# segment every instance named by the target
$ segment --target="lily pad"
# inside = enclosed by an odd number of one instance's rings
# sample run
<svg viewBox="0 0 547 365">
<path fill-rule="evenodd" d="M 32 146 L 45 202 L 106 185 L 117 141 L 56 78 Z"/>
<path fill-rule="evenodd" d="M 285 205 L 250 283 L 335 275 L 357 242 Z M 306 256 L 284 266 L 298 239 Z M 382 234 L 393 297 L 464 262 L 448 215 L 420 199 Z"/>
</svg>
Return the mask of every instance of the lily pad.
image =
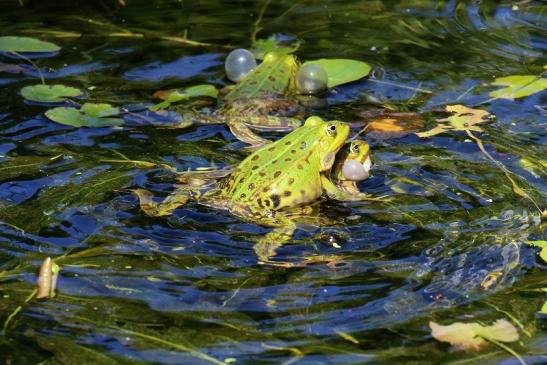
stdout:
<svg viewBox="0 0 547 365">
<path fill-rule="evenodd" d="M 494 98 L 513 99 L 522 98 L 547 89 L 547 78 L 544 78 L 533 75 L 514 75 L 500 78 L 496 78 L 492 85 L 497 86 L 506 86 L 506 87 L 490 92 L 490 96 Z"/>
<path fill-rule="evenodd" d="M 455 114 L 447 118 L 436 120 L 440 124 L 428 131 L 424 132 L 416 133 L 416 135 L 422 138 L 430 137 L 442 133 L 452 130 L 463 131 L 470 131 L 481 132 L 484 130 L 476 124 L 488 123 L 491 114 L 483 110 L 469 108 L 463 105 L 449 105 L 445 107 L 445 111 Z"/>
<path fill-rule="evenodd" d="M 257 60 L 263 60 L 265 55 L 270 52 L 275 52 L 279 54 L 289 54 L 295 52 L 299 48 L 300 44 L 296 41 L 286 44 L 282 42 L 276 36 L 272 36 L 267 39 L 259 39 L 254 42 L 251 48 L 251 51 Z"/>
<path fill-rule="evenodd" d="M 212 85 L 204 84 L 190 87 L 183 89 L 177 89 L 173 90 L 156 92 L 154 95 L 158 97 L 164 101 L 149 108 L 150 110 L 155 111 L 167 108 L 171 104 L 180 101 L 185 100 L 196 97 L 208 97 L 217 98 L 218 94 L 218 90 Z"/>
<path fill-rule="evenodd" d="M 516 329 L 511 323 L 504 319 L 499 319 L 491 325 L 487 326 L 476 323 L 470 323 L 456 322 L 446 326 L 440 325 L 432 321 L 429 324 L 432 336 L 439 341 L 443 342 L 447 342 L 461 349 L 468 350 L 477 350 L 486 344 L 486 340 L 505 342 L 513 342 L 519 340 L 519 335 Z"/>
<path fill-rule="evenodd" d="M 59 107 L 48 110 L 45 114 L 49 119 L 58 123 L 76 127 L 97 127 L 122 125 L 124 123 L 123 119 L 117 118 L 110 118 L 120 113 L 119 109 L 108 104 L 102 104 L 84 103 L 80 109 L 65 107 Z"/>
<path fill-rule="evenodd" d="M 327 73 L 328 77 L 327 83 L 329 88 L 332 88 L 336 86 L 358 80 L 368 75 L 371 70 L 371 66 L 365 62 L 348 59 L 319 59 L 305 62 L 304 65 L 309 64 L 317 64 L 323 67 Z"/>
<path fill-rule="evenodd" d="M 63 85 L 60 84 L 56 85 L 41 85 L 37 85 L 27 86 L 21 89 L 21 95 L 26 99 L 30 101 L 46 103 L 56 103 L 65 101 L 68 97 L 76 97 L 82 95 L 82 91 L 76 88 Z"/>
<path fill-rule="evenodd" d="M 542 260 L 546 262 L 547 262 L 547 241 L 543 241 L 539 240 L 540 241 L 527 241 L 528 244 L 538 247 L 541 249 L 539 254 Z"/>
<path fill-rule="evenodd" d="M 61 48 L 55 44 L 50 42 L 42 41 L 38 39 L 27 37 L 8 36 L 0 37 L 0 52 L 21 53 L 45 53 L 58 52 Z"/>
</svg>

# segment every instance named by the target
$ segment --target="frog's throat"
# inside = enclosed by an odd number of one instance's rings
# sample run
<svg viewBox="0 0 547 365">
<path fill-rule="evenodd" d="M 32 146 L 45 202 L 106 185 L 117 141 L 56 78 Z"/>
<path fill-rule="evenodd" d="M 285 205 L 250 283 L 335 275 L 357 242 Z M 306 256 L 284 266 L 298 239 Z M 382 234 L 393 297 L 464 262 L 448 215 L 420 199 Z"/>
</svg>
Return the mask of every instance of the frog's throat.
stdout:
<svg viewBox="0 0 547 365">
<path fill-rule="evenodd" d="M 345 142 L 349 134 L 350 129 L 348 125 L 344 123 L 340 122 L 337 125 L 337 132 L 336 136 L 332 141 L 328 141 L 328 145 L 322 147 L 324 153 L 320 161 L 321 167 L 320 169 L 322 172 L 331 169 L 335 161 L 335 157 L 337 152 L 341 149 Z"/>
</svg>

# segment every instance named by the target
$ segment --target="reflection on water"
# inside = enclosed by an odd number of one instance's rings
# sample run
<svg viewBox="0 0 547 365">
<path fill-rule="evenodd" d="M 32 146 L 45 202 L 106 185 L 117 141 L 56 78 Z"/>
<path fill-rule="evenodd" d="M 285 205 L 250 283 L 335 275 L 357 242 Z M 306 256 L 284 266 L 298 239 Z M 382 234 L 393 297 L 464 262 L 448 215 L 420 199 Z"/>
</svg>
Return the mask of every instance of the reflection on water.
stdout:
<svg viewBox="0 0 547 365">
<path fill-rule="evenodd" d="M 509 345 L 530 364 L 547 362 L 544 318 L 537 312 L 544 301 L 545 265 L 524 241 L 542 239 L 541 215 L 531 203 L 515 194 L 505 175 L 463 134 L 453 132 L 422 140 L 412 134 L 398 139 L 370 139 L 375 163 L 372 177 L 358 185 L 364 191 L 393 198 L 385 203 L 330 203 L 320 206 L 313 220 L 300 224 L 292 241 L 280 249 L 275 261 L 291 265 L 273 266 L 259 265 L 252 244 L 270 230 L 193 202 L 179 209 L 170 217 L 149 218 L 140 211 L 130 188 L 146 188 L 163 198 L 173 190 L 173 176 L 164 169 L 109 161 L 124 156 L 131 160 L 166 163 L 181 171 L 213 165 L 220 167 L 238 163 L 247 153 L 223 125 L 173 129 L 145 126 L 151 115 L 141 112 L 156 90 L 206 83 L 224 85 L 222 61 L 229 47 L 247 47 L 264 3 L 138 1 L 122 6 L 107 2 L 50 5 L 26 0 L 23 8 L 5 1 L 1 18 L 5 34 L 38 36 L 62 45 L 59 56 L 35 61 L 46 78 L 88 90 L 87 101 L 112 103 L 132 110 L 129 128 L 73 128 L 52 123 L 43 117 L 44 106 L 23 104 L 18 90 L 38 81 L 38 73 L 17 59 L 0 60 L 20 65 L 24 73 L 0 72 L 2 104 L 0 120 L 0 303 L 4 337 L 0 338 L 0 358 L 3 363 L 102 363 L 264 363 L 330 364 L 395 363 L 439 364 L 457 360 L 515 364 L 510 355 L 493 346 L 479 354 L 456 351 L 431 339 L 427 322 L 482 321 L 510 318 L 521 330 L 521 343 Z M 481 136 L 489 153 L 508 168 L 526 192 L 544 207 L 547 186 L 545 182 L 545 91 L 516 101 L 489 99 L 487 83 L 495 77 L 517 74 L 541 74 L 545 60 L 545 10 L 541 2 L 380 1 L 298 2 L 279 1 L 268 4 L 259 23 L 259 38 L 279 33 L 297 37 L 302 43 L 297 55 L 302 59 L 340 57 L 364 60 L 375 66 L 372 78 L 336 88 L 312 109 L 328 119 L 339 118 L 362 126 L 362 111 L 381 105 L 397 110 L 420 112 L 432 126 L 440 108 L 450 102 L 485 108 L 497 117 Z M 62 268 L 57 298 L 28 301 L 40 262 L 47 256 L 54 257 Z M 159 39 L 161 35 L 214 44 L 201 47 Z M 177 115 L 167 114 L 162 123 L 177 123 Z"/>
</svg>

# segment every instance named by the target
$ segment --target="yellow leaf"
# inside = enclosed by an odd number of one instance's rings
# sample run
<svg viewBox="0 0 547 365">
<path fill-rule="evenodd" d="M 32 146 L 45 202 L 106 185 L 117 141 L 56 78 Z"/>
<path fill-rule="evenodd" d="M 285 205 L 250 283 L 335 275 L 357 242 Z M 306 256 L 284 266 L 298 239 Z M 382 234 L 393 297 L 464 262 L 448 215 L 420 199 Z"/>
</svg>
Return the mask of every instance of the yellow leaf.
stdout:
<svg viewBox="0 0 547 365">
<path fill-rule="evenodd" d="M 446 326 L 440 325 L 432 321 L 429 323 L 432 336 L 439 341 L 443 342 L 447 342 L 463 350 L 478 350 L 487 343 L 485 340 L 504 342 L 513 342 L 519 340 L 519 335 L 516 328 L 511 323 L 504 319 L 499 319 L 492 325 L 486 326 L 476 323 L 470 323 L 456 322 Z"/>
<path fill-rule="evenodd" d="M 416 135 L 422 138 L 429 137 L 451 130 L 464 131 L 469 131 L 482 132 L 483 130 L 476 124 L 481 124 L 489 121 L 491 114 L 484 110 L 470 108 L 463 105 L 449 105 L 445 107 L 446 111 L 455 114 L 445 118 L 436 120 L 440 124 L 428 131 L 424 132 L 416 133 Z"/>
<path fill-rule="evenodd" d="M 472 323 L 470 324 L 458 322 L 446 326 L 440 325 L 432 321 L 429 324 L 432 336 L 439 341 L 443 342 L 447 342 L 454 346 L 465 350 L 472 349 L 477 350 L 485 344 L 484 338 L 478 337 L 475 331 L 476 324 Z"/>
</svg>

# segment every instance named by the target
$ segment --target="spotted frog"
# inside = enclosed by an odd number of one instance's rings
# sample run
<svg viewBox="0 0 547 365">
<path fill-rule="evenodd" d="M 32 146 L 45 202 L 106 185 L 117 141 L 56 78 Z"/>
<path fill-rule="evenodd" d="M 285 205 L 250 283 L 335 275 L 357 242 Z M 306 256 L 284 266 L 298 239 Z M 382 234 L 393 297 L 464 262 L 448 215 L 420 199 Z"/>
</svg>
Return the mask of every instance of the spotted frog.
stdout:
<svg viewBox="0 0 547 365">
<path fill-rule="evenodd" d="M 254 223 L 274 227 L 274 230 L 259 240 L 254 249 L 261 262 L 268 262 L 269 257 L 275 255 L 275 249 L 281 245 L 291 237 L 296 227 L 296 217 L 305 215 L 309 206 L 325 195 L 341 200 L 361 200 L 366 199 L 364 195 L 349 193 L 331 181 L 331 172 L 337 152 L 344 146 L 350 130 L 348 124 L 338 121 L 325 122 L 320 117 L 309 117 L 303 125 L 284 137 L 255 151 L 241 162 L 237 167 L 217 181 L 204 178 L 193 184 L 186 180 L 186 185 L 161 203 L 153 203 L 149 192 L 141 190 L 135 191 L 140 199 L 142 209 L 149 215 L 165 215 L 175 208 L 185 203 L 192 197 L 207 206 L 223 209 Z"/>
<path fill-rule="evenodd" d="M 200 113 L 185 113 L 182 125 L 226 123 L 234 135 L 240 140 L 247 143 L 256 148 L 270 142 L 256 134 L 251 130 L 270 131 L 289 131 L 301 125 L 300 119 L 293 117 L 301 112 L 301 107 L 294 97 L 296 93 L 295 77 L 300 65 L 294 55 L 272 52 L 265 55 L 263 62 L 238 83 L 222 90 L 219 98 L 218 109 L 210 114 Z"/>
<path fill-rule="evenodd" d="M 338 189 L 332 191 L 336 194 L 330 197 L 334 199 L 346 201 L 351 200 L 386 200 L 381 198 L 374 198 L 361 192 L 357 186 L 357 182 L 367 179 L 370 175 L 370 170 L 372 166 L 370 155 L 370 146 L 366 141 L 360 140 L 355 140 L 346 143 L 337 155 L 333 166 L 331 179 Z"/>
</svg>

